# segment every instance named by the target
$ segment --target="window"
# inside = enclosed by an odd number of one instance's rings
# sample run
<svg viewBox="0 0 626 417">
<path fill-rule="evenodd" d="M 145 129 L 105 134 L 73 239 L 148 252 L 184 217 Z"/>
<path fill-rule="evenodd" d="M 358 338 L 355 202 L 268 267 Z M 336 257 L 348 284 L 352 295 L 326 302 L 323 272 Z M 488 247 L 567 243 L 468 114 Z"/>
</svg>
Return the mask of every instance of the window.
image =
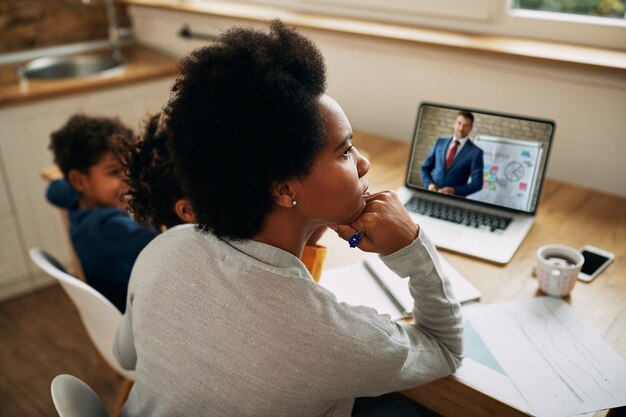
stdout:
<svg viewBox="0 0 626 417">
<path fill-rule="evenodd" d="M 512 3 L 514 9 L 532 10 L 541 12 L 566 13 L 578 15 L 604 17 L 622 19 L 626 18 L 625 5 L 626 1 L 622 0 L 533 0 L 516 0 Z"/>
<path fill-rule="evenodd" d="M 300 3 L 301 7 L 315 7 L 321 5 L 334 8 L 352 14 L 360 10 L 364 12 L 370 11 L 376 13 L 384 19 L 392 19 L 401 15 L 416 16 L 427 16 L 437 18 L 461 19 L 475 21 L 486 21 L 493 20 L 501 11 L 501 2 L 497 0 L 440 0 L 434 1 L 428 0 L 311 0 L 293 0 L 287 2 L 294 4 Z"/>
<path fill-rule="evenodd" d="M 419 0 L 241 0 L 247 2 L 269 4 L 305 12 L 338 16 L 343 16 L 382 22 L 390 22 L 470 33 L 518 37 L 608 48 L 626 50 L 626 35 L 625 0 Z"/>
<path fill-rule="evenodd" d="M 533 37 L 562 42 L 596 46 L 608 48 L 626 50 L 626 21 L 625 0 L 512 0 L 511 6 L 503 23 L 522 37 L 524 29 L 533 34 Z"/>
</svg>

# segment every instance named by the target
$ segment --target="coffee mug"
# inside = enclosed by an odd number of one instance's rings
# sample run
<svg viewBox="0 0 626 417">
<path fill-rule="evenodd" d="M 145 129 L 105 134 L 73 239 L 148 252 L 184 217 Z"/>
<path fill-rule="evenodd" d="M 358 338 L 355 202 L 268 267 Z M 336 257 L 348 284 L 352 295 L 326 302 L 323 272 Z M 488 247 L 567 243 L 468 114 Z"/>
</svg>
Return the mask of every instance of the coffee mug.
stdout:
<svg viewBox="0 0 626 417">
<path fill-rule="evenodd" d="M 567 246 L 555 244 L 541 246 L 537 252 L 537 262 L 536 273 L 541 291 L 547 295 L 557 297 L 563 297 L 568 295 L 572 290 L 577 280 L 578 275 L 584 262 L 584 258 L 580 251 Z"/>
</svg>

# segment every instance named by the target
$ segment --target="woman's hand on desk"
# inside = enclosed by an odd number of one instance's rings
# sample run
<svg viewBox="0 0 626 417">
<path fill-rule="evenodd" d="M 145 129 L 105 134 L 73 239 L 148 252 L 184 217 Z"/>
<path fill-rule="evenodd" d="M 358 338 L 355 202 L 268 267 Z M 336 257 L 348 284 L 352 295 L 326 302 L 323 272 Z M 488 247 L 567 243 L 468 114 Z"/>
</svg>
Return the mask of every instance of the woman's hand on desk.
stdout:
<svg viewBox="0 0 626 417">
<path fill-rule="evenodd" d="M 410 244 L 418 236 L 419 228 L 413 221 L 399 199 L 396 193 L 392 191 L 385 191 L 371 195 L 367 198 L 365 208 L 361 215 L 349 225 L 337 225 L 335 230 L 342 239 L 348 240 L 358 232 L 366 232 L 357 246 L 364 251 L 378 253 L 384 256 L 392 253 Z"/>
</svg>

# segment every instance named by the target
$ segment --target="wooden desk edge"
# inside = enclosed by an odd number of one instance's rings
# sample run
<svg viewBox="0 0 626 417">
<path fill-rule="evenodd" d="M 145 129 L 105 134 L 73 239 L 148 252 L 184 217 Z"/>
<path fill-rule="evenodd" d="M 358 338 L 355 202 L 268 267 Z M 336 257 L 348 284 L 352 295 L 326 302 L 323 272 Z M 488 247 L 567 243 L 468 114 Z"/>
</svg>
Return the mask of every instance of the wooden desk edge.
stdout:
<svg viewBox="0 0 626 417">
<path fill-rule="evenodd" d="M 459 416 L 459 409 L 464 410 L 463 417 L 486 417 L 490 416 L 507 417 L 528 417 L 532 415 L 518 409 L 507 403 L 501 401 L 482 392 L 451 375 L 422 386 L 403 391 L 403 395 L 415 401 L 444 416 Z"/>
<path fill-rule="evenodd" d="M 58 166 L 53 164 L 45 167 L 40 170 L 40 175 L 46 182 L 50 182 L 54 180 L 63 178 L 63 175 Z"/>
</svg>

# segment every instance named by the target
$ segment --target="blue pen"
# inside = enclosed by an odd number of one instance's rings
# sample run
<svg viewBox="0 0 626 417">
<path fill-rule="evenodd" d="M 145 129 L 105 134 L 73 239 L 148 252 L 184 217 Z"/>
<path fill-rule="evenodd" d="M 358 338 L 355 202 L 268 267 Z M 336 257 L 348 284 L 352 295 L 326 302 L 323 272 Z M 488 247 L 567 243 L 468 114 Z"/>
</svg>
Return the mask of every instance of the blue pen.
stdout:
<svg viewBox="0 0 626 417">
<path fill-rule="evenodd" d="M 366 234 L 365 231 L 359 231 L 351 237 L 348 241 L 350 247 L 353 248 L 357 247 L 357 246 L 365 234 Z"/>
</svg>

